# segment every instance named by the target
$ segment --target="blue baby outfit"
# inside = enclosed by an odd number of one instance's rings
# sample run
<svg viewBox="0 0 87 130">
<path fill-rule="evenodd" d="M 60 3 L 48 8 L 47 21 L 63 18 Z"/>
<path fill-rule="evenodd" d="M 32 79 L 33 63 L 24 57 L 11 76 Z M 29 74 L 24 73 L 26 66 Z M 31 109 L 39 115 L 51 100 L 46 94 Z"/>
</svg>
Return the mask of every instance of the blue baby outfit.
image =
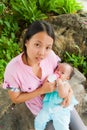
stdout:
<svg viewBox="0 0 87 130">
<path fill-rule="evenodd" d="M 64 99 L 60 98 L 57 91 L 55 91 L 51 93 L 47 93 L 44 98 L 43 101 L 43 107 L 41 111 L 39 113 L 35 119 L 35 130 L 45 130 L 47 122 L 50 122 L 48 121 L 53 120 L 53 123 L 55 130 L 69 130 L 70 116 L 70 112 L 73 108 L 75 104 L 76 106 L 78 103 L 78 102 L 73 95 L 71 103 L 68 107 L 65 107 L 65 108 L 61 106 L 61 104 L 63 100 Z"/>
</svg>

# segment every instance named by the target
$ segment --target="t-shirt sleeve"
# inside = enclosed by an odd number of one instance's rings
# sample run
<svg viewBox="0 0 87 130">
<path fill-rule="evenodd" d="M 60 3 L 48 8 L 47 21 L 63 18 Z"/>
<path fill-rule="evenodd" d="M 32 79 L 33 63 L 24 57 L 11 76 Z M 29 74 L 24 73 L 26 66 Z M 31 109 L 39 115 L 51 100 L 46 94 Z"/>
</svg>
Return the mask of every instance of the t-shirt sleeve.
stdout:
<svg viewBox="0 0 87 130">
<path fill-rule="evenodd" d="M 19 86 L 19 82 L 17 76 L 16 70 L 15 66 L 7 65 L 4 75 L 4 79 L 3 86 L 4 89 L 9 89 L 13 91 L 19 91 L 20 90 Z"/>
</svg>

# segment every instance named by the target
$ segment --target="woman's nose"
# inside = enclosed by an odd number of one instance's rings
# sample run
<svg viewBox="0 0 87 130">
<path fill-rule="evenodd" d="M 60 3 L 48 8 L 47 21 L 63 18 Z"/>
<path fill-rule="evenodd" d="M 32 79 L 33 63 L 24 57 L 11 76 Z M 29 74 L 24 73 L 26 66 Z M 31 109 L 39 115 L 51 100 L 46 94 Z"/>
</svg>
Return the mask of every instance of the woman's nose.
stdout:
<svg viewBox="0 0 87 130">
<path fill-rule="evenodd" d="M 42 50 L 41 48 L 39 54 L 43 56 L 45 55 L 45 49 L 43 48 Z"/>
</svg>

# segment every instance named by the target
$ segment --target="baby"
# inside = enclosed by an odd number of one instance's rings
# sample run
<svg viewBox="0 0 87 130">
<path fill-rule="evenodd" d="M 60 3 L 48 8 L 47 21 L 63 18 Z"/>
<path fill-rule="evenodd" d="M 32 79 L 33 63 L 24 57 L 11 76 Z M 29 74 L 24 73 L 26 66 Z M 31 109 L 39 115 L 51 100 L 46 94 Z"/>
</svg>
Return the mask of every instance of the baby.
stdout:
<svg viewBox="0 0 87 130">
<path fill-rule="evenodd" d="M 35 130 L 45 130 L 47 122 L 49 122 L 51 120 L 53 121 L 53 125 L 55 129 L 56 130 L 69 130 L 70 116 L 70 112 L 73 108 L 75 104 L 76 106 L 78 103 L 78 102 L 73 95 L 72 100 L 69 106 L 68 107 L 64 107 L 61 105 L 65 97 L 67 97 L 70 86 L 68 81 L 72 76 L 74 72 L 74 71 L 73 67 L 66 63 L 59 63 L 58 66 L 55 71 L 53 75 L 48 76 L 48 80 L 49 82 L 53 82 L 55 81 L 57 83 L 57 87 L 55 91 L 51 93 L 47 93 L 44 98 L 43 101 L 43 107 L 41 111 L 39 113 L 35 119 Z"/>
</svg>

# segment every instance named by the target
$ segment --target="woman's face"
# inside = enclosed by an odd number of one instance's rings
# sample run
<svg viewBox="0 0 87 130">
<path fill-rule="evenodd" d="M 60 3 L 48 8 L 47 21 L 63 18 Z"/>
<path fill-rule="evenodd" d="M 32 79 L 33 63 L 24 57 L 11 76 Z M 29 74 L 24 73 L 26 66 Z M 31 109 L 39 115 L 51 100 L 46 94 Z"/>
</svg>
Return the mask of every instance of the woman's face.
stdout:
<svg viewBox="0 0 87 130">
<path fill-rule="evenodd" d="M 31 37 L 31 39 L 27 40 L 25 45 L 26 47 L 26 48 L 28 59 L 29 64 L 32 65 L 40 63 L 40 61 L 47 57 L 47 56 L 50 52 L 50 51 L 52 48 L 53 43 L 53 39 L 45 32 L 40 32 L 36 34 Z"/>
</svg>

